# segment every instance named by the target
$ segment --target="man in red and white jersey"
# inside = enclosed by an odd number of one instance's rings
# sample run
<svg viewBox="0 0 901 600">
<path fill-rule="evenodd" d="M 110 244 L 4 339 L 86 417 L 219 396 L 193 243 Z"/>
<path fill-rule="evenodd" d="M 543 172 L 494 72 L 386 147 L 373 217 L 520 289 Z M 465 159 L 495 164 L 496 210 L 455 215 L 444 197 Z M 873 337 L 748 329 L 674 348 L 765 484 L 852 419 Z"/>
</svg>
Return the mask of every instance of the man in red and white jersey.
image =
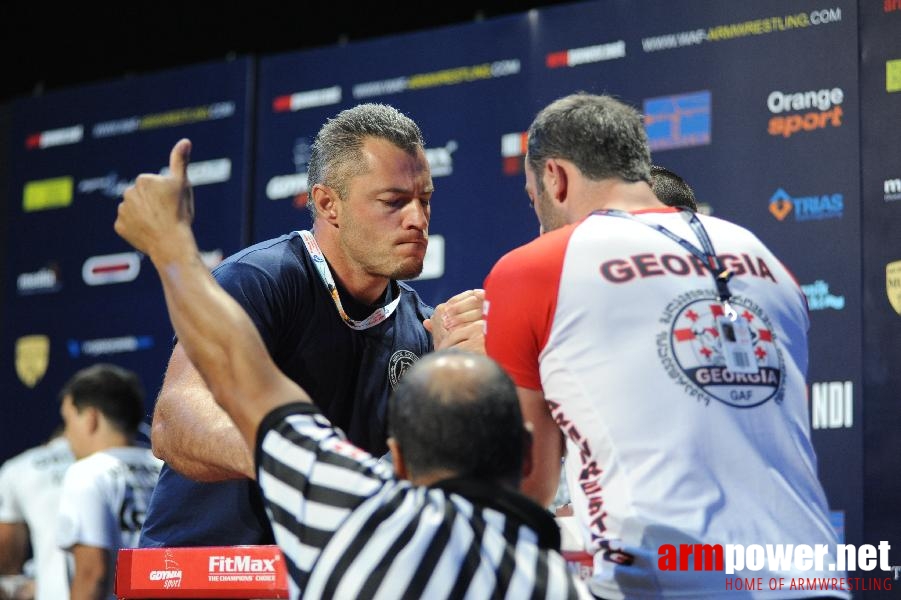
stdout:
<svg viewBox="0 0 901 600">
<path fill-rule="evenodd" d="M 722 597 L 727 591 L 724 571 L 695 569 L 692 556 L 685 571 L 660 569 L 660 546 L 688 544 L 823 544 L 828 549 L 819 570 L 756 571 L 736 574 L 752 577 L 844 577 L 828 567 L 836 563 L 836 537 L 829 523 L 826 497 L 816 475 L 816 459 L 810 439 L 806 389 L 808 315 L 805 298 L 789 271 L 751 232 L 722 220 L 665 206 L 649 188 L 650 154 L 640 114 L 610 97 L 578 94 L 557 100 L 539 113 L 529 130 L 525 185 L 545 234 L 501 258 L 486 280 L 487 351 L 515 380 L 525 416 L 534 426 L 536 468 L 523 489 L 546 507 L 553 497 L 565 451 L 567 478 L 586 547 L 594 554 L 593 593 L 602 598 Z M 766 597 L 848 596 L 841 590 L 793 591 L 786 589 Z"/>
</svg>

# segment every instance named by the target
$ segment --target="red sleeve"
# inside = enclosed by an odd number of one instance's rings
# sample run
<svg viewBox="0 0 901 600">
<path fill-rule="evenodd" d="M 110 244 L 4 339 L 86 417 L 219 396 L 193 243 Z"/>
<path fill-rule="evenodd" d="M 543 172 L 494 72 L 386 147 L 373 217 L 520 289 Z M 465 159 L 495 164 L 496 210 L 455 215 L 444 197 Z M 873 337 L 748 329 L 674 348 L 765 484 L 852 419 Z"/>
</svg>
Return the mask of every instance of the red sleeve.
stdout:
<svg viewBox="0 0 901 600">
<path fill-rule="evenodd" d="M 501 365 L 519 387 L 542 390 L 539 369 L 539 356 L 547 342 L 556 308 L 558 292 L 566 246 L 575 226 L 569 226 L 547 234 L 505 255 L 494 267 L 485 280 L 486 348 L 488 355 Z"/>
</svg>

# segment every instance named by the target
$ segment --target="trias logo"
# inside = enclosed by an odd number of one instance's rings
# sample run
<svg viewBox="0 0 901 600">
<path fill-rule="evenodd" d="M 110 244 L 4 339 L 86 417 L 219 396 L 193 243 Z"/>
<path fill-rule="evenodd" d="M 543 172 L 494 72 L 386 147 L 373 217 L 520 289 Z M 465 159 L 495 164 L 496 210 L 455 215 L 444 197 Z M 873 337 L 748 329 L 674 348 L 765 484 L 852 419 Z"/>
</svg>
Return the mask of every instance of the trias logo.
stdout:
<svg viewBox="0 0 901 600">
<path fill-rule="evenodd" d="M 829 127 L 838 127 L 842 125 L 844 93 L 842 89 L 837 88 L 794 92 L 772 91 L 767 98 L 767 107 L 772 114 L 777 115 L 771 118 L 768 124 L 768 133 L 772 136 L 780 136 L 787 138 L 801 131 L 812 131 Z M 783 116 L 784 113 L 795 113 Z"/>
<path fill-rule="evenodd" d="M 809 311 L 816 311 L 830 309 L 840 311 L 844 309 L 846 304 L 845 297 L 832 294 L 830 291 L 830 284 L 823 280 L 817 280 L 813 283 L 800 285 L 801 289 L 807 299 Z"/>
<path fill-rule="evenodd" d="M 783 188 L 779 188 L 769 200 L 769 211 L 778 221 L 784 221 L 790 214 L 794 214 L 794 221 L 800 221 L 819 220 L 842 217 L 844 208 L 843 195 L 839 193 L 792 197 Z"/>
<path fill-rule="evenodd" d="M 216 573 L 246 574 L 267 573 L 276 573 L 275 559 L 255 559 L 248 555 L 244 555 L 232 557 L 214 555 L 209 557 L 209 573 Z"/>
</svg>

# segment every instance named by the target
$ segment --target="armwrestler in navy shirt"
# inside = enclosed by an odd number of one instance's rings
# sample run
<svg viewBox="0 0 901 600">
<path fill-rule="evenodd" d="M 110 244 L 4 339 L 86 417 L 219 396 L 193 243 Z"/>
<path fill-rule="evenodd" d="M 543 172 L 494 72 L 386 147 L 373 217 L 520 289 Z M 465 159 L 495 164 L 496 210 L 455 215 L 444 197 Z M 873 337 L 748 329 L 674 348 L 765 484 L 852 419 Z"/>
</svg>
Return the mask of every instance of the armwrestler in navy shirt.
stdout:
<svg viewBox="0 0 901 600">
<path fill-rule="evenodd" d="M 482 348 L 481 292 L 466 292 L 449 301 L 440 319 L 428 320 L 433 312 L 403 280 L 420 274 L 427 245 L 432 183 L 419 128 L 412 120 L 387 105 L 366 104 L 342 112 L 323 126 L 314 143 L 309 168 L 310 207 L 314 220 L 312 232 L 295 232 L 251 246 L 227 259 L 213 272 L 216 279 L 250 315 L 276 365 L 315 398 L 321 411 L 355 444 L 376 455 L 385 453 L 387 397 L 408 366 L 434 348 L 430 331 L 434 329 L 436 346 Z M 218 405 L 181 348 L 176 344 L 155 409 L 152 438 L 155 453 L 166 462 L 150 505 L 140 540 L 142 547 L 255 544 L 274 543 L 253 476 L 252 458 L 238 431 Z"/>
</svg>

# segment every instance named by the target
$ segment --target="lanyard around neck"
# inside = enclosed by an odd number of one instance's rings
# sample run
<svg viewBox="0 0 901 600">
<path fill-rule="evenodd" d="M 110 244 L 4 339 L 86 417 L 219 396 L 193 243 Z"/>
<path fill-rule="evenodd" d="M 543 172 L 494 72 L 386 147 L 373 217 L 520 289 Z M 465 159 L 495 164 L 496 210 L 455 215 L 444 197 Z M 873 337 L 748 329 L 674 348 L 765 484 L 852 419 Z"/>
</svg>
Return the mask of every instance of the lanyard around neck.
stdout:
<svg viewBox="0 0 901 600">
<path fill-rule="evenodd" d="M 363 330 L 368 329 L 388 319 L 396 309 L 399 304 L 401 292 L 400 289 L 396 298 L 388 304 L 375 310 L 370 316 L 361 321 L 354 320 L 347 314 L 342 305 L 339 293 L 333 277 L 323 253 L 311 232 L 304 230 L 298 231 L 317 270 L 321 279 L 332 299 L 340 317 L 349 327 L 355 330 Z"/>
<path fill-rule="evenodd" d="M 718 298 L 722 304 L 727 315 L 733 320 L 737 314 L 728 301 L 732 296 L 728 283 L 733 274 L 731 270 L 725 267 L 715 251 L 711 240 L 706 230 L 695 213 L 687 211 L 679 211 L 684 215 L 689 215 L 688 223 L 701 244 L 701 249 L 660 224 L 645 221 L 628 212 L 615 209 L 600 209 L 591 214 L 611 216 L 633 220 L 657 231 L 679 244 L 697 258 L 706 269 L 712 274 L 717 290 Z"/>
</svg>

